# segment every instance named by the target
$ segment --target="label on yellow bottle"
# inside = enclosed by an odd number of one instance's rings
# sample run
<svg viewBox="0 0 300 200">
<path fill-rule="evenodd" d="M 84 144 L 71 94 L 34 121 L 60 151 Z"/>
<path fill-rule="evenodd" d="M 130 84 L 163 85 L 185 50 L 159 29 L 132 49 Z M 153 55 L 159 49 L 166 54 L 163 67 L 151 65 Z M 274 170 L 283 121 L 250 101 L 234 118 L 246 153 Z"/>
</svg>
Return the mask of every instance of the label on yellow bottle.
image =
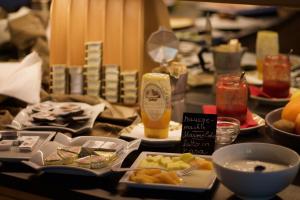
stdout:
<svg viewBox="0 0 300 200">
<path fill-rule="evenodd" d="M 167 102 L 166 97 L 163 90 L 162 89 L 159 85 L 151 83 L 151 84 L 146 85 L 144 88 L 143 95 L 143 100 L 142 98 L 143 104 L 143 109 L 144 111 L 151 120 L 156 121 L 160 119 L 163 115 L 165 111 L 167 106 Z"/>
</svg>

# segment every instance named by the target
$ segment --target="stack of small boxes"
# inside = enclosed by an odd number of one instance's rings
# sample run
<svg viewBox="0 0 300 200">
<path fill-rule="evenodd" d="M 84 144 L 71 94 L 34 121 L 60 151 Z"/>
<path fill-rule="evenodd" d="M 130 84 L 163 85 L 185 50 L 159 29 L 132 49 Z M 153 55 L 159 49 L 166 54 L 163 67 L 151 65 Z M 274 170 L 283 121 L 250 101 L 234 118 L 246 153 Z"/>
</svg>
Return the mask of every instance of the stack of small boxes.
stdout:
<svg viewBox="0 0 300 200">
<path fill-rule="evenodd" d="M 69 94 L 73 94 L 82 95 L 83 93 L 83 70 L 82 66 L 73 66 L 68 68 L 69 86 Z"/>
<path fill-rule="evenodd" d="M 104 71 L 103 69 L 102 74 L 103 79 L 102 80 L 102 95 L 108 102 L 113 103 L 117 103 L 119 100 L 119 91 L 120 73 L 120 68 L 118 65 L 114 65 L 113 64 L 109 65 L 105 65 L 104 67 Z"/>
<path fill-rule="evenodd" d="M 100 75 L 100 71 L 102 66 L 103 56 L 103 44 L 100 40 L 99 42 L 89 42 L 85 43 L 86 58 L 85 59 L 85 70 L 86 90 L 86 94 L 92 96 L 100 96 L 101 83 L 100 79 L 101 79 Z"/>
<path fill-rule="evenodd" d="M 80 67 L 74 67 L 67 69 L 65 65 L 58 65 L 52 66 L 51 86 L 53 94 L 69 94 L 70 92 L 73 94 L 82 94 L 82 89 L 84 89 L 85 93 L 90 96 L 103 97 L 110 103 L 116 103 L 120 102 L 126 105 L 135 105 L 138 100 L 138 71 L 125 71 L 120 74 L 120 66 L 113 64 L 102 66 L 103 60 L 103 44 L 101 41 L 85 42 L 85 61 L 84 70 Z M 84 76 L 84 85 L 82 85 L 82 79 Z"/>
<path fill-rule="evenodd" d="M 65 65 L 53 65 L 51 68 L 51 85 L 52 93 L 55 94 L 66 94 L 68 89 L 67 83 L 68 81 L 67 70 Z"/>
<path fill-rule="evenodd" d="M 137 71 L 131 71 L 133 72 L 128 71 L 127 73 L 126 71 L 121 73 L 121 102 L 125 104 L 126 105 L 133 105 L 137 103 L 138 97 L 138 75 Z"/>
</svg>

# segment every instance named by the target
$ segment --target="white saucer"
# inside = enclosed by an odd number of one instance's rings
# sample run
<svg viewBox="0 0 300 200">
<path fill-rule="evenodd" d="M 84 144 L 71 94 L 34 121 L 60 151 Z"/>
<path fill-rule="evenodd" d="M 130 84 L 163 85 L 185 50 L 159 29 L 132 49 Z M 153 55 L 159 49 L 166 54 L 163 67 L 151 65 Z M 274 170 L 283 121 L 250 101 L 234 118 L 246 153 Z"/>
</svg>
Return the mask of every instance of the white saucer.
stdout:
<svg viewBox="0 0 300 200">
<path fill-rule="evenodd" d="M 251 95 L 250 98 L 251 98 L 258 101 L 259 103 L 264 104 L 279 106 L 282 106 L 289 102 L 290 98 L 291 97 L 285 98 L 268 98 L 257 96 Z M 295 88 L 290 88 L 290 94 L 292 94 L 296 92 L 297 91 L 299 91 L 299 89 Z"/>
<path fill-rule="evenodd" d="M 258 115 L 254 113 L 252 113 L 253 116 L 253 120 L 257 122 L 257 125 L 252 127 L 245 128 L 241 128 L 240 130 L 240 134 L 248 134 L 260 128 L 265 126 L 265 120 L 261 117 Z"/>
<path fill-rule="evenodd" d="M 168 138 L 164 139 L 160 139 L 150 138 L 145 137 L 144 132 L 144 125 L 141 123 L 138 124 L 134 126 L 126 128 L 126 129 L 121 132 L 120 136 L 123 138 L 137 139 L 141 139 L 143 144 L 160 145 L 167 145 L 179 143 L 181 140 L 181 131 L 182 127 L 181 124 L 173 121 L 171 121 L 170 124 L 170 128 Z"/>
</svg>

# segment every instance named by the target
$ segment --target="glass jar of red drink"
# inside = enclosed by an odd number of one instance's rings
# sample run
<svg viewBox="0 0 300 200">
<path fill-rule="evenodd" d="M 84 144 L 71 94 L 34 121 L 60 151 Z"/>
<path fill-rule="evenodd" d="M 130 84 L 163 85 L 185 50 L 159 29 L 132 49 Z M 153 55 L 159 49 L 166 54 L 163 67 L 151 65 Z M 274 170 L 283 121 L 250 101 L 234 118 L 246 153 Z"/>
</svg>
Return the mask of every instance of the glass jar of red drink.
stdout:
<svg viewBox="0 0 300 200">
<path fill-rule="evenodd" d="M 232 117 L 238 119 L 242 125 L 246 120 L 247 113 L 248 93 L 248 89 L 247 84 L 245 78 L 241 79 L 239 74 L 226 74 L 224 75 L 219 75 L 217 80 L 216 87 L 216 97 L 217 115 L 224 117 Z"/>
<path fill-rule="evenodd" d="M 290 84 L 290 75 L 291 65 L 288 56 L 282 55 L 276 55 L 274 56 L 266 56 L 266 57 L 263 64 L 263 92 L 270 96 L 270 97 L 279 98 L 285 98 L 289 96 Z"/>
</svg>

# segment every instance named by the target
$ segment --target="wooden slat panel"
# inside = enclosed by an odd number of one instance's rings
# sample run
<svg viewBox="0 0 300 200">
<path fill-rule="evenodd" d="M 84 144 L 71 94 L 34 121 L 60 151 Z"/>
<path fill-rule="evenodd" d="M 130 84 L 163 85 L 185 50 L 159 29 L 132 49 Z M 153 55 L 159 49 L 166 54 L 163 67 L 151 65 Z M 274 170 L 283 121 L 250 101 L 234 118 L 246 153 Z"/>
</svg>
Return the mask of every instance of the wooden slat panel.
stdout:
<svg viewBox="0 0 300 200">
<path fill-rule="evenodd" d="M 105 42 L 106 44 L 104 50 L 104 63 L 107 64 L 118 64 L 122 65 L 122 41 L 123 39 L 122 35 L 123 27 L 123 15 L 124 1 L 122 0 L 109 0 L 107 1 L 106 12 L 106 29 Z"/>
<path fill-rule="evenodd" d="M 87 14 L 87 5 L 88 1 L 86 0 L 71 0 L 70 4 L 69 5 L 69 12 L 68 23 L 67 36 L 68 34 L 67 41 L 67 46 L 68 50 L 67 59 L 68 66 L 83 66 L 84 64 L 84 56 L 85 29 L 85 25 Z"/>
<path fill-rule="evenodd" d="M 143 43 L 143 37 L 142 39 L 143 31 L 142 27 L 143 23 L 143 12 L 142 14 L 143 9 L 143 7 L 142 9 L 143 4 L 141 0 L 125 0 L 124 11 L 124 17 L 123 32 L 124 36 L 123 41 L 123 64 L 122 69 L 125 70 L 138 70 L 141 65 L 141 53 L 143 53 L 142 49 L 140 44 Z"/>
<path fill-rule="evenodd" d="M 86 32 L 86 41 L 103 41 L 104 43 L 105 35 L 105 27 L 106 1 L 108 0 L 88 0 L 88 11 L 87 15 Z"/>
<path fill-rule="evenodd" d="M 67 36 L 67 13 L 69 2 L 69 0 L 54 0 L 52 1 L 51 10 L 51 22 L 50 20 L 51 28 L 50 49 L 50 65 L 57 64 L 67 64 L 67 59 L 66 61 L 67 53 L 67 44 L 66 40 Z"/>
</svg>

